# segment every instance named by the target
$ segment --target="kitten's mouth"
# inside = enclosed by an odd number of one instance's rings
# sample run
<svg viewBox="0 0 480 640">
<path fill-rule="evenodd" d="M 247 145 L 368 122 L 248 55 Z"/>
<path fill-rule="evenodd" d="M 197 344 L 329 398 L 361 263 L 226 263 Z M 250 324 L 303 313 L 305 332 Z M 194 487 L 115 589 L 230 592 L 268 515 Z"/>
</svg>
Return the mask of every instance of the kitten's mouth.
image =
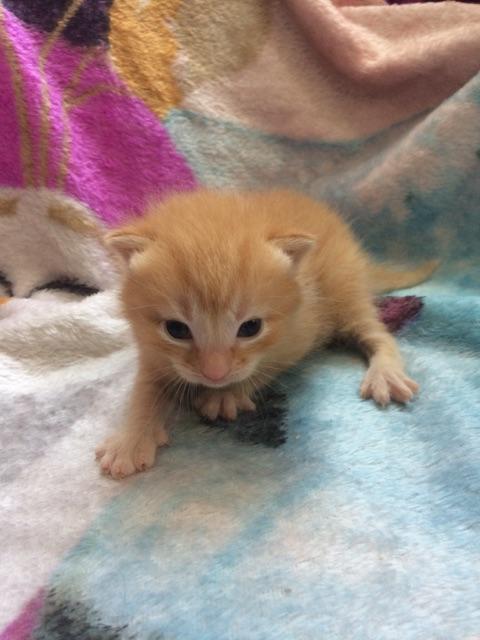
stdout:
<svg viewBox="0 0 480 640">
<path fill-rule="evenodd" d="M 196 375 L 192 376 L 183 376 L 186 381 L 206 388 L 219 389 L 224 388 L 234 383 L 240 381 L 234 376 L 230 376 L 218 381 L 214 381 L 204 377 L 200 375 Z"/>
<path fill-rule="evenodd" d="M 247 376 L 236 374 L 238 375 L 230 375 L 227 377 L 218 381 L 211 380 L 199 374 L 192 372 L 177 369 L 177 372 L 184 381 L 190 384 L 207 388 L 220 389 L 230 386 L 232 384 L 241 382 L 246 379 Z"/>
<path fill-rule="evenodd" d="M 211 381 L 206 379 L 202 379 L 201 383 L 200 381 L 201 386 L 209 388 L 218 389 L 220 389 L 229 386 L 233 381 L 229 379 L 227 379 L 217 382 Z"/>
</svg>

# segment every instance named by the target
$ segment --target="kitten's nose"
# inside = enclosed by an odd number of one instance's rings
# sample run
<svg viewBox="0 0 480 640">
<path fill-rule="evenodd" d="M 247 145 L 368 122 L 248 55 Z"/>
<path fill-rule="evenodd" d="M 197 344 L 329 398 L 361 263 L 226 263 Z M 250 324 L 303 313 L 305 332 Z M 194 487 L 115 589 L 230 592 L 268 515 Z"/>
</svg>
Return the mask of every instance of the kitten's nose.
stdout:
<svg viewBox="0 0 480 640">
<path fill-rule="evenodd" d="M 211 352 L 207 354 L 202 354 L 200 365 L 201 374 L 207 379 L 213 382 L 221 382 L 230 373 L 231 367 L 231 359 L 225 354 L 221 352 Z"/>
</svg>

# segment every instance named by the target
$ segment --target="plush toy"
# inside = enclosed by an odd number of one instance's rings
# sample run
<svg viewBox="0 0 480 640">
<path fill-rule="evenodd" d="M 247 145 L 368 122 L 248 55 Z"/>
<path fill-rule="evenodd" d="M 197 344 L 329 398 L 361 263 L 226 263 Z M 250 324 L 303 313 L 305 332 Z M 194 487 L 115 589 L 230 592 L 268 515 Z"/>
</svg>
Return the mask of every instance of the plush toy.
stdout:
<svg viewBox="0 0 480 640">
<path fill-rule="evenodd" d="M 81 203 L 60 193 L 46 188 L 34 189 L 0 188 L 0 304 L 20 302 L 23 309 L 24 303 L 38 300 L 75 301 L 114 286 L 118 276 L 117 264 L 102 241 L 103 231 L 93 213 Z"/>
</svg>

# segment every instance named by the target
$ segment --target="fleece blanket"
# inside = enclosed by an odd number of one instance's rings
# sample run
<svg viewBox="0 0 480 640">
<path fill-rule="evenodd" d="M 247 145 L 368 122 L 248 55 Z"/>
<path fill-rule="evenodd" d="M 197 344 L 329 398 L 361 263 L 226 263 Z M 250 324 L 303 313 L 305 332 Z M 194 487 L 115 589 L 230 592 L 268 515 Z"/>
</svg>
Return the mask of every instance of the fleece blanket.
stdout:
<svg viewBox="0 0 480 640">
<path fill-rule="evenodd" d="M 5 640 L 227 640 L 320 640 L 479 640 L 480 628 L 480 6 L 458 2 L 389 5 L 376 0 L 4 0 L 0 6 L 0 566 L 0 639 Z M 423 387 L 412 404 L 381 409 L 360 400 L 358 390 L 364 367 L 357 355 L 339 346 L 315 355 L 282 377 L 257 412 L 233 425 L 205 425 L 194 415 L 181 416 L 174 428 L 173 445 L 160 453 L 153 471 L 118 483 L 99 475 L 93 447 L 120 422 L 136 366 L 135 347 L 117 302 L 118 265 L 102 244 L 102 231 L 128 215 L 140 215 L 147 199 L 198 185 L 234 188 L 290 187 L 337 207 L 374 254 L 404 263 L 439 256 L 443 266 L 431 281 L 379 304 L 386 322 L 396 331 L 411 374 Z"/>
</svg>

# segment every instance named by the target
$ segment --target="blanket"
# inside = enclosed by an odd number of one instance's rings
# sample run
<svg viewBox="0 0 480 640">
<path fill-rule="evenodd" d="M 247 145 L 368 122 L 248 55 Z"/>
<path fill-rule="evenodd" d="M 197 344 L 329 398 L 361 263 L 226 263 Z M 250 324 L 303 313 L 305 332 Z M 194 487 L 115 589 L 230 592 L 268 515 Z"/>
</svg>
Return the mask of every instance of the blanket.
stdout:
<svg viewBox="0 0 480 640">
<path fill-rule="evenodd" d="M 458 2 L 389 5 L 379 0 L 3 0 L 0 4 L 0 565 L 0 640 L 299 640 L 428 640 L 474 640 L 480 638 L 480 265 L 480 6 Z M 245 189 L 288 187 L 331 204 L 347 219 L 372 254 L 404 263 L 438 256 L 443 265 L 431 281 L 379 303 L 383 319 L 397 334 L 410 373 L 422 386 L 412 404 L 381 409 L 358 398 L 364 365 L 356 354 L 339 345 L 314 355 L 281 377 L 254 415 L 233 424 L 204 425 L 196 415 L 183 415 L 174 426 L 172 446 L 160 452 L 153 470 L 118 483 L 101 475 L 94 461 L 94 446 L 119 424 L 136 368 L 136 351 L 118 302 L 120 267 L 102 242 L 103 231 L 129 216 L 140 216 L 148 199 L 201 185 Z"/>
</svg>

